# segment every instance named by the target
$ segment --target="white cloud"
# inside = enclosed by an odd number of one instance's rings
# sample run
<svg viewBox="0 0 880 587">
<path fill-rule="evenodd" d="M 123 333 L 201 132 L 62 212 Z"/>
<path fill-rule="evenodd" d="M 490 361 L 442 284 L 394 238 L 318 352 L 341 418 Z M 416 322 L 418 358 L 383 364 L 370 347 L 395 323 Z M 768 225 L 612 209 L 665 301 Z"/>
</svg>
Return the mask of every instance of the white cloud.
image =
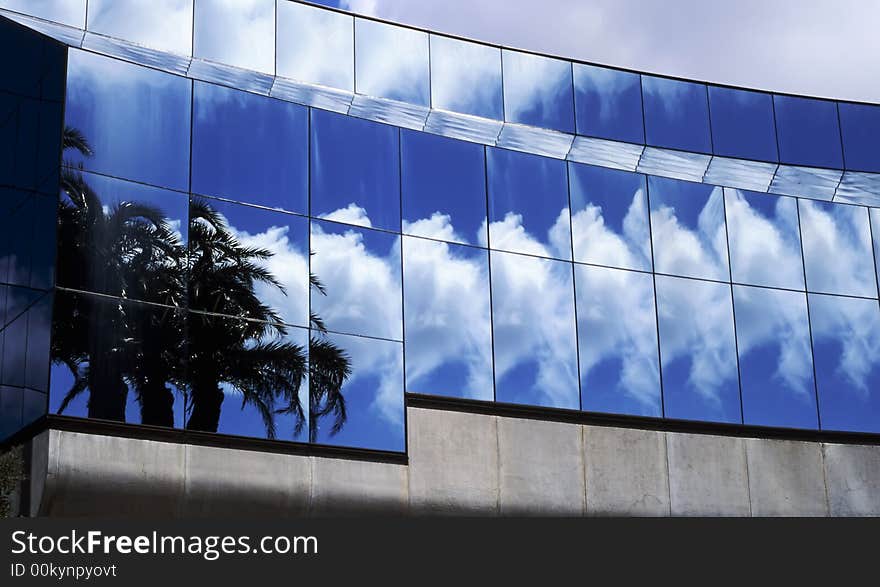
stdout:
<svg viewBox="0 0 880 587">
<path fill-rule="evenodd" d="M 275 0 L 199 0 L 195 4 L 195 44 L 194 51 L 197 57 L 248 69 L 274 74 L 275 50 Z"/>
<path fill-rule="evenodd" d="M 501 66 L 501 54 L 499 49 L 437 36 L 431 38 L 431 66 L 433 107 L 496 118 L 502 117 Z"/>
<path fill-rule="evenodd" d="M 504 63 L 505 101 L 505 114 L 508 119 L 517 121 L 524 112 L 537 108 L 544 112 L 553 112 L 560 94 L 571 92 L 571 67 L 567 62 L 523 53 L 505 52 L 503 56 Z"/>
<path fill-rule="evenodd" d="M 618 234 L 606 224 L 602 208 L 591 203 L 572 215 L 572 231 L 575 259 L 580 261 L 631 269 L 651 270 L 651 247 L 644 192 L 639 188 L 634 194 L 623 221 L 623 233 Z"/>
<path fill-rule="evenodd" d="M 192 48 L 193 0 L 91 0 L 88 4 L 88 22 L 89 30 L 130 41 L 134 43 L 157 49 L 190 56 Z"/>
<path fill-rule="evenodd" d="M 354 80 L 353 21 L 352 17 L 293 2 L 284 1 L 278 3 L 277 74 L 283 76 L 304 81 L 352 91 Z"/>
<path fill-rule="evenodd" d="M 429 87 L 429 55 L 427 34 L 371 21 L 359 20 L 355 23 L 356 39 L 356 71 L 357 91 L 369 95 L 413 102 L 425 105 L 430 104 Z"/>
</svg>

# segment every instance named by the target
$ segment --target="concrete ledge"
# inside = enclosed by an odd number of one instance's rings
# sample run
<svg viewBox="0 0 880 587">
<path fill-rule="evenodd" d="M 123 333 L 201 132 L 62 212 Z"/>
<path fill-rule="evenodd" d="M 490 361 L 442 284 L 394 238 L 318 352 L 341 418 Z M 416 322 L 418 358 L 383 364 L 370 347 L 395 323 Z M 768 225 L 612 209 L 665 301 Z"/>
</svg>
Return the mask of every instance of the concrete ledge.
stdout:
<svg viewBox="0 0 880 587">
<path fill-rule="evenodd" d="M 825 444 L 824 449 L 825 481 L 827 485 L 830 514 L 834 516 L 880 516 L 880 447 L 851 445 Z"/>
<path fill-rule="evenodd" d="M 670 484 L 670 502 L 672 515 L 687 516 L 749 516 L 750 512 L 748 477 L 744 440 L 740 438 L 674 433 L 667 433 L 668 469 Z"/>
<path fill-rule="evenodd" d="M 379 514 L 404 515 L 408 508 L 407 468 L 402 465 L 338 459 L 312 458 L 312 475 L 310 509 L 311 515 L 362 515 Z"/>
<path fill-rule="evenodd" d="M 827 516 L 829 511 L 826 493 L 822 460 L 822 446 L 816 443 L 755 439 L 746 439 L 746 450 L 748 461 L 749 491 L 753 516 Z"/>
</svg>

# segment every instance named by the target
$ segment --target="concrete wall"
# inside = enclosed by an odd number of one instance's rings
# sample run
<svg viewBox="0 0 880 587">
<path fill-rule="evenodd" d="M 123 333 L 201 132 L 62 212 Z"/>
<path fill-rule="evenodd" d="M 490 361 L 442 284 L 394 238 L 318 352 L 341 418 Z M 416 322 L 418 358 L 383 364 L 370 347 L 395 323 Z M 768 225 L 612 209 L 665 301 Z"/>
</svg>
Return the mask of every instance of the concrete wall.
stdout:
<svg viewBox="0 0 880 587">
<path fill-rule="evenodd" d="M 66 516 L 288 516 L 354 514 L 502 515 L 775 516 L 880 515 L 880 447 L 743 438 L 580 425 L 413 408 L 408 408 L 409 464 L 405 465 L 194 446 L 57 431 L 46 432 L 34 441 L 32 514 Z"/>
</svg>

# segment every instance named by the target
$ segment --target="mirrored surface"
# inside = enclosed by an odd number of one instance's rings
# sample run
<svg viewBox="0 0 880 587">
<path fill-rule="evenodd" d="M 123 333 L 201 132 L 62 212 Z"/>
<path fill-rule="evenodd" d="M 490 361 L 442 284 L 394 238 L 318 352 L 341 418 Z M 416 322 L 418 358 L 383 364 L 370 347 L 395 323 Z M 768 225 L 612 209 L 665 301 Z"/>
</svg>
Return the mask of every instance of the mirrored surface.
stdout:
<svg viewBox="0 0 880 587">
<path fill-rule="evenodd" d="M 277 74 L 288 78 L 354 92 L 354 46 L 353 17 L 286 0 L 278 2 L 277 11 Z"/>
<path fill-rule="evenodd" d="M 196 81 L 194 105 L 192 191 L 200 194 L 225 197 L 240 201 L 301 213 L 308 212 L 308 110 L 298 105 Z"/>
<path fill-rule="evenodd" d="M 11 386 L 44 393 L 48 391 L 50 341 L 52 306 L 52 294 L 44 294 L 14 287 L 4 287 L 0 292 L 6 296 L 6 324 L 0 333 L 0 385 Z"/>
<path fill-rule="evenodd" d="M 646 182 L 644 175 L 577 164 L 569 164 L 569 175 L 572 211 L 572 233 L 575 261 L 636 270 L 651 271 L 651 251 Z"/>
<path fill-rule="evenodd" d="M 0 0 L 0 7 L 48 20 L 79 28 L 85 28 L 86 6 L 87 0 Z"/>
<path fill-rule="evenodd" d="M 739 363 L 742 391 L 743 419 L 746 424 L 800 428 L 814 428 L 818 426 L 811 346 L 806 295 L 802 293 L 755 287 L 733 286 Z"/>
<path fill-rule="evenodd" d="M 725 224 L 723 190 L 719 187 L 649 176 L 648 180 L 650 203 L 650 212 L 655 270 L 660 273 L 725 281 L 729 280 L 727 240 Z"/>
<path fill-rule="evenodd" d="M 566 164 L 562 161 L 490 147 L 487 151 L 489 210 L 489 237 L 492 248 L 566 260 L 571 258 L 570 226 Z"/>
<path fill-rule="evenodd" d="M 612 139 L 635 143 L 644 143 L 644 129 L 640 78 L 638 74 L 603 67 L 574 63 L 573 68 L 578 134 Z"/>
<path fill-rule="evenodd" d="M 774 287 L 804 290 L 804 279 L 797 202 L 794 198 L 782 197 L 725 188 L 724 192 L 732 278 L 734 282 Z"/>
<path fill-rule="evenodd" d="M 738 157 L 763 161 L 778 161 L 773 108 L 773 99 L 771 94 L 713 86 L 708 87 L 711 116 L 712 141 L 714 153 L 723 156 Z"/>
<path fill-rule="evenodd" d="M 200 58 L 223 63 L 237 67 L 273 74 L 275 70 L 275 0 L 248 0 L 233 2 L 226 0 L 195 0 L 194 49 L 194 56 Z"/>
<path fill-rule="evenodd" d="M 186 190 L 189 184 L 190 122 L 192 82 L 183 78 L 77 50 L 70 50 L 65 124 L 79 131 L 91 147 L 91 155 L 87 156 L 76 150 L 66 153 L 67 160 L 88 170 L 174 189 Z"/>
<path fill-rule="evenodd" d="M 571 62 L 536 55 L 507 50 L 502 50 L 505 120 L 535 126 L 571 133 L 575 132 L 574 109 L 574 98 Z"/>
<path fill-rule="evenodd" d="M 574 298 L 571 263 L 492 251 L 491 266 L 496 401 L 562 408 L 579 409 L 579 393 Z"/>
<path fill-rule="evenodd" d="M 877 298 L 877 289 L 868 213 L 868 208 L 843 204 L 836 204 L 799 199 L 800 218 L 806 273 L 807 289 L 813 292 L 830 293 Z"/>
<path fill-rule="evenodd" d="M 404 237 L 403 248 L 405 338 L 407 392 L 459 397 L 492 401 L 493 397 L 492 342 L 490 306 L 488 252 L 480 249 L 409 237 Z"/>
<path fill-rule="evenodd" d="M 399 131 L 394 127 L 318 110 L 311 110 L 311 215 L 340 222 L 399 231 L 400 217 Z"/>
<path fill-rule="evenodd" d="M 598 267 L 575 265 L 575 271 L 582 410 L 661 417 L 662 409 L 653 277 L 649 274 Z"/>
<path fill-rule="evenodd" d="M 190 56 L 192 48 L 193 0 L 88 0 L 88 27 L 90 31 L 118 38 L 151 48 Z"/>
<path fill-rule="evenodd" d="M 656 288 L 665 416 L 669 418 L 740 423 L 741 419 L 736 347 L 730 285 L 663 276 L 656 276 Z"/>
<path fill-rule="evenodd" d="M 798 165 L 838 168 L 843 168 L 837 106 L 836 102 L 800 97 L 774 95 L 774 101 L 780 162 Z"/>
<path fill-rule="evenodd" d="M 0 282 L 44 290 L 54 286 L 56 253 L 57 198 L 33 195 L 26 196 L 18 191 L 0 189 L 0 262 Z"/>
<path fill-rule="evenodd" d="M 503 103 L 501 49 L 435 35 L 430 35 L 431 77 L 431 106 L 437 108 L 500 120 L 504 118 Z"/>
<path fill-rule="evenodd" d="M 649 145 L 706 153 L 712 153 L 707 93 L 706 85 L 696 83 L 642 75 L 646 140 Z"/>
<path fill-rule="evenodd" d="M 880 106 L 839 102 L 838 105 L 843 145 L 844 158 L 847 169 L 875 172 L 880 172 Z"/>
<path fill-rule="evenodd" d="M 401 135 L 403 233 L 453 242 L 486 245 L 487 235 L 485 155 L 483 146 L 419 132 L 403 131 Z"/>
<path fill-rule="evenodd" d="M 355 42 L 356 92 L 369 95 L 403 101 L 430 107 L 429 44 L 427 33 L 358 18 L 355 22 Z"/>
</svg>

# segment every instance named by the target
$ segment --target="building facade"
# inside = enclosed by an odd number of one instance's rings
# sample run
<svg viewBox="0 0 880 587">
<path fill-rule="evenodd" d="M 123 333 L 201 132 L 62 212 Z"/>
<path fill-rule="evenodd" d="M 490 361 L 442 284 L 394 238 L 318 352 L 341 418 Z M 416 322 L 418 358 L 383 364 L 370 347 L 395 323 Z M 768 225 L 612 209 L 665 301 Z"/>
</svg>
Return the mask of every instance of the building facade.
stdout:
<svg viewBox="0 0 880 587">
<path fill-rule="evenodd" d="M 0 437 L 26 445 L 31 480 L 21 489 L 22 514 L 131 514 L 144 506 L 168 515 L 225 513 L 247 501 L 258 511 L 295 515 L 337 511 L 599 514 L 880 515 L 880 106 L 777 94 L 614 69 L 468 41 L 287 0 L 220 1 L 0 0 L 6 60 L 2 67 L 2 207 Z"/>
</svg>

